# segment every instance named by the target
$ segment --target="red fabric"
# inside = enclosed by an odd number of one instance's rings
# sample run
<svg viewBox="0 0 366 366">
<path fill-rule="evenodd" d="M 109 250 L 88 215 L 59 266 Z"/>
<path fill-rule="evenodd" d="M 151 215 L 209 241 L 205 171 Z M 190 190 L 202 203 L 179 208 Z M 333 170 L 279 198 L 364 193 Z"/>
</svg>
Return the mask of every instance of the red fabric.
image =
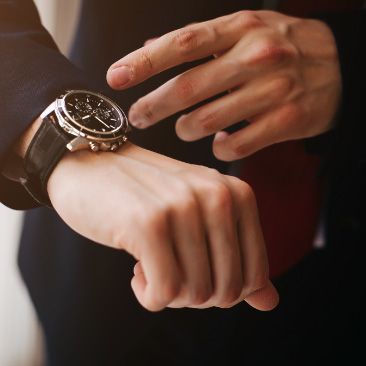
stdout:
<svg viewBox="0 0 366 366">
<path fill-rule="evenodd" d="M 321 198 L 322 194 L 321 185 L 318 175 L 320 160 L 316 155 L 310 155 L 305 152 L 303 142 L 296 141 L 278 144 L 263 150 L 244 160 L 241 177 L 253 187 L 256 195 L 264 236 L 267 246 L 271 277 L 279 275 L 295 264 L 312 250 L 314 237 L 318 224 Z"/>
<path fill-rule="evenodd" d="M 261 221 L 267 246 L 271 277 L 277 276 L 291 267 L 312 250 L 314 238 L 319 221 L 322 192 L 322 184 L 317 175 L 319 170 L 320 158 L 314 155 L 306 154 L 302 141 L 296 141 L 279 144 L 266 149 L 244 160 L 241 177 L 252 186 L 256 194 Z M 363 0 L 310 0 L 304 1 L 282 0 L 278 10 L 296 16 L 307 16 L 312 13 L 322 11 L 344 11 L 362 8 Z"/>
</svg>

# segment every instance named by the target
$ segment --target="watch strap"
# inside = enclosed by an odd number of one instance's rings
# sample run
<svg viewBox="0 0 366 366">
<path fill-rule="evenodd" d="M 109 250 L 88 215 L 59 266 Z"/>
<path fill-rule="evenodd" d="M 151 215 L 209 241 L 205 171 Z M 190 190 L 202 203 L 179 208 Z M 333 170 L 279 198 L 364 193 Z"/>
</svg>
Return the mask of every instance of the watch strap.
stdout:
<svg viewBox="0 0 366 366">
<path fill-rule="evenodd" d="M 50 116 L 46 116 L 42 121 L 41 125 L 34 136 L 27 150 L 24 161 L 24 167 L 25 177 L 21 177 L 21 183 L 31 196 L 38 202 L 47 206 L 52 207 L 47 191 L 47 186 L 48 178 L 59 161 L 67 150 L 66 145 L 71 141 L 72 137 L 56 126 Z"/>
</svg>

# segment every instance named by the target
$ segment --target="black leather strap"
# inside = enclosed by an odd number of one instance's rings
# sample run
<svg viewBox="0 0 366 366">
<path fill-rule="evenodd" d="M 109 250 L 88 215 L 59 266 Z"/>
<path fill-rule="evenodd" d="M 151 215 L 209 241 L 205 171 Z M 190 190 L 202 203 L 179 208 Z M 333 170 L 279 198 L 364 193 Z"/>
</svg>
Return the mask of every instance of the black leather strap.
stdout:
<svg viewBox="0 0 366 366">
<path fill-rule="evenodd" d="M 65 153 L 67 149 L 66 146 L 72 138 L 72 136 L 67 134 L 53 122 L 50 117 L 45 117 L 42 122 L 42 124 L 33 138 L 25 156 L 24 165 L 25 177 L 21 178 L 21 183 L 29 193 L 37 202 L 50 207 L 52 206 L 47 192 L 47 182 L 49 177 L 56 165 Z"/>
</svg>

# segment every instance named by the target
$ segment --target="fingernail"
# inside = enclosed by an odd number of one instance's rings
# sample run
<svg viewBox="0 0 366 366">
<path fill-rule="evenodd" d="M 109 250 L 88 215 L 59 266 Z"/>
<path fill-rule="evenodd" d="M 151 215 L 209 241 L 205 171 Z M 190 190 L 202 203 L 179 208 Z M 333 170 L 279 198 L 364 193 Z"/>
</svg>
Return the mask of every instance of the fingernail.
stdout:
<svg viewBox="0 0 366 366">
<path fill-rule="evenodd" d="M 147 127 L 149 125 L 149 121 L 143 116 L 139 114 L 139 113 L 132 110 L 133 106 L 132 106 L 129 113 L 129 122 L 135 127 L 140 129 L 143 128 Z"/>
<path fill-rule="evenodd" d="M 118 87 L 122 87 L 124 86 L 131 81 L 132 77 L 131 73 L 131 69 L 127 66 L 122 66 L 115 68 L 110 71 L 110 75 L 112 79 L 114 84 Z"/>
<path fill-rule="evenodd" d="M 214 140 L 215 142 L 219 142 L 223 141 L 227 138 L 228 134 L 228 133 L 224 131 L 220 131 L 216 133 Z"/>
<path fill-rule="evenodd" d="M 183 114 L 177 119 L 177 123 L 179 122 L 181 122 L 179 123 L 184 122 L 185 118 L 186 120 L 187 114 Z"/>
</svg>

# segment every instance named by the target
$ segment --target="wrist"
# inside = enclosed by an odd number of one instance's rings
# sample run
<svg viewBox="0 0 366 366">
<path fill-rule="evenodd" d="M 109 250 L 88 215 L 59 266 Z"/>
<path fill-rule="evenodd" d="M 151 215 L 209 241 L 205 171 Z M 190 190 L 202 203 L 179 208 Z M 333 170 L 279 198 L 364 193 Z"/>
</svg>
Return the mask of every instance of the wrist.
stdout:
<svg viewBox="0 0 366 366">
<path fill-rule="evenodd" d="M 98 93 L 84 90 L 70 90 L 56 98 L 34 122 L 29 127 L 14 146 L 15 156 L 20 157 L 19 172 L 19 181 L 33 198 L 37 202 L 50 206 L 48 191 L 48 179 L 57 165 L 67 156 L 81 150 L 86 150 L 96 152 L 100 150 L 104 152 L 115 151 L 127 141 L 127 133 L 129 129 L 127 118 L 118 105 L 108 98 Z"/>
<path fill-rule="evenodd" d="M 33 138 L 40 126 L 42 122 L 42 121 L 41 117 L 38 117 L 28 128 L 14 145 L 13 150 L 16 154 L 22 158 L 24 158 L 26 154 L 26 152 Z"/>
</svg>

